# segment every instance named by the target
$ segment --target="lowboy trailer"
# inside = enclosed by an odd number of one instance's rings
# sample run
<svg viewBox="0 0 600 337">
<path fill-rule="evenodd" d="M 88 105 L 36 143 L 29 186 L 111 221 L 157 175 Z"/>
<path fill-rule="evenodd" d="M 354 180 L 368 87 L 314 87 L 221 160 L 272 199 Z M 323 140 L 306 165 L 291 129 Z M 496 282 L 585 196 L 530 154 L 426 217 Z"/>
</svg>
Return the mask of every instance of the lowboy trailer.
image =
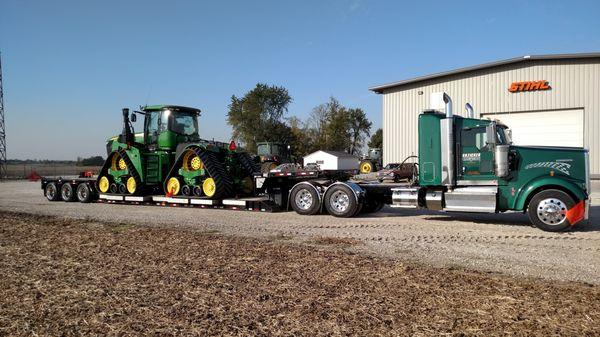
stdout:
<svg viewBox="0 0 600 337">
<path fill-rule="evenodd" d="M 434 93 L 431 101 L 443 102 L 445 112 L 430 110 L 419 115 L 419 140 L 418 173 L 407 183 L 386 183 L 375 181 L 362 181 L 344 172 L 324 172 L 317 169 L 305 169 L 287 165 L 285 169 L 252 174 L 252 192 L 226 199 L 186 195 L 129 195 L 125 193 L 98 193 L 93 179 L 42 179 L 42 186 L 48 199 L 72 201 L 76 198 L 87 203 L 95 198 L 105 202 L 134 203 L 247 209 L 264 211 L 293 210 L 298 214 L 309 215 L 328 213 L 337 217 L 352 217 L 362 213 L 376 212 L 384 206 L 412 209 L 427 209 L 448 212 L 496 213 L 514 211 L 527 213 L 532 224 L 545 231 L 563 231 L 588 218 L 590 199 L 589 152 L 582 148 L 523 146 L 512 145 L 509 128 L 497 121 L 453 115 L 451 98 L 446 93 Z"/>
</svg>

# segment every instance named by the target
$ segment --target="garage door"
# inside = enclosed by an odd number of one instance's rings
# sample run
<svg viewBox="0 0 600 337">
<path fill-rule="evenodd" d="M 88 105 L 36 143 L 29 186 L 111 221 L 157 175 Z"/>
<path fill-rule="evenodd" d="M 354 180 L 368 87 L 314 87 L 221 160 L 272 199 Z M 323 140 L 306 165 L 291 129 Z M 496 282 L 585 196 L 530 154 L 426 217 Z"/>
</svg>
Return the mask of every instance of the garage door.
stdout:
<svg viewBox="0 0 600 337">
<path fill-rule="evenodd" d="M 583 109 L 575 109 L 571 110 L 558 110 L 535 112 L 519 112 L 481 115 L 494 119 L 498 119 L 508 126 L 512 130 L 513 142 L 516 145 L 531 145 L 562 146 L 583 147 L 583 124 L 584 118 Z"/>
</svg>

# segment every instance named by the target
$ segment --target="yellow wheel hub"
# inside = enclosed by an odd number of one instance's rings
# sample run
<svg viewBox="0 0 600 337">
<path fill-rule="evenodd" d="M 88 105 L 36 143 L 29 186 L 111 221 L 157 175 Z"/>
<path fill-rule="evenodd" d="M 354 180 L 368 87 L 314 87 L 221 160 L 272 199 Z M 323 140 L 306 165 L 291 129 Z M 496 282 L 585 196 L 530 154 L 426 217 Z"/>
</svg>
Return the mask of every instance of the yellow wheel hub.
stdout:
<svg viewBox="0 0 600 337">
<path fill-rule="evenodd" d="M 208 178 L 206 179 L 205 179 L 202 185 L 202 187 L 203 191 L 206 196 L 211 197 L 215 194 L 216 190 L 216 184 L 213 178 Z"/>
<path fill-rule="evenodd" d="M 110 184 L 109 180 L 106 176 L 102 176 L 99 180 L 98 186 L 99 184 L 99 189 L 102 193 L 106 193 L 109 189 Z"/>
<path fill-rule="evenodd" d="M 179 193 L 180 189 L 181 186 L 178 178 L 174 177 L 173 177 L 169 179 L 167 183 L 167 193 L 173 193 L 171 194 L 176 195 Z"/>
<path fill-rule="evenodd" d="M 118 165 L 119 170 L 125 170 L 127 167 L 125 162 L 123 158 L 119 158 Z"/>
<path fill-rule="evenodd" d="M 363 173 L 368 173 L 372 172 L 372 168 L 373 170 L 371 163 L 367 162 L 360 164 L 360 172 Z"/>
<path fill-rule="evenodd" d="M 127 180 L 126 184 L 127 190 L 130 194 L 134 194 L 136 190 L 137 186 L 135 179 L 133 177 L 129 177 Z"/>
<path fill-rule="evenodd" d="M 190 150 L 188 150 L 184 156 L 183 161 L 183 168 L 187 171 L 196 171 L 204 168 L 203 164 L 200 158 L 194 151 Z"/>
</svg>

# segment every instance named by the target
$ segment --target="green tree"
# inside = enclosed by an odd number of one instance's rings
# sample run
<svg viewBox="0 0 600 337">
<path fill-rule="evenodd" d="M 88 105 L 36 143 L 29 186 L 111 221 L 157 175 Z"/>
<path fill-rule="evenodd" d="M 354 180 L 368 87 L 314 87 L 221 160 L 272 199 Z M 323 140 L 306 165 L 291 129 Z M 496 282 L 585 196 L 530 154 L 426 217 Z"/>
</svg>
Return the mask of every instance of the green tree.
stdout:
<svg viewBox="0 0 600 337">
<path fill-rule="evenodd" d="M 348 110 L 349 118 L 350 146 L 349 144 L 348 152 L 351 154 L 357 154 L 363 146 L 365 138 L 370 135 L 370 130 L 372 123 L 367 118 L 365 113 L 362 109 L 358 108 L 353 108 Z"/>
<path fill-rule="evenodd" d="M 383 133 L 381 128 L 380 128 L 376 130 L 376 131 L 372 136 L 369 142 L 368 143 L 368 147 L 371 148 L 382 148 L 383 142 Z"/>
<path fill-rule="evenodd" d="M 246 93 L 241 99 L 232 95 L 228 113 L 228 123 L 233 127 L 233 138 L 242 143 L 248 151 L 253 152 L 256 150 L 256 142 L 261 141 L 278 141 L 287 142 L 286 137 L 289 137 L 289 127 L 284 123 L 283 118 L 284 114 L 288 111 L 288 107 L 292 100 L 288 92 L 284 87 L 272 86 L 266 84 L 258 83 L 255 88 Z"/>
</svg>

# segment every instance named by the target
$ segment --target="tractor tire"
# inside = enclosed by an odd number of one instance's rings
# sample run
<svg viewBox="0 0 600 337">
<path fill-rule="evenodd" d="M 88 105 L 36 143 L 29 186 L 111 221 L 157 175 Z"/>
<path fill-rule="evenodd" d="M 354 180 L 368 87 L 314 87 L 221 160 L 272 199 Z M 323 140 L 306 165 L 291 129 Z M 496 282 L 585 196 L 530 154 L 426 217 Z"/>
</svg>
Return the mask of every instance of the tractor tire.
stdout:
<svg viewBox="0 0 600 337">
<path fill-rule="evenodd" d="M 60 192 L 61 190 L 61 197 L 63 201 L 67 202 L 71 202 L 76 200 L 76 197 L 74 189 L 72 185 L 68 183 L 64 183 L 61 187 Z"/>
<path fill-rule="evenodd" d="M 80 183 L 77 187 L 76 191 L 76 195 L 79 202 L 83 203 L 87 203 L 91 202 L 92 198 L 92 192 L 90 188 L 87 184 L 88 183 Z"/>
<path fill-rule="evenodd" d="M 533 225 L 545 231 L 556 232 L 564 231 L 571 228 L 571 225 L 566 216 L 566 211 L 572 208 L 576 203 L 571 196 L 562 191 L 554 189 L 550 189 L 536 193 L 529 203 L 527 211 L 530 220 Z"/>
<path fill-rule="evenodd" d="M 249 176 L 252 176 L 257 173 L 261 173 L 261 169 L 254 161 L 251 156 L 247 153 L 243 152 L 244 153 L 237 153 L 237 157 L 240 164 L 245 173 Z"/>
<path fill-rule="evenodd" d="M 346 185 L 338 184 L 340 185 L 334 185 L 329 188 L 325 194 L 324 201 L 324 205 L 328 212 L 330 214 L 336 217 L 341 217 L 345 218 L 352 217 L 360 211 L 362 205 L 357 202 L 354 192 Z"/>
<path fill-rule="evenodd" d="M 276 168 L 278 166 L 276 162 L 265 162 L 261 164 L 261 168 L 260 172 L 263 173 L 268 173 L 272 170 Z"/>
<path fill-rule="evenodd" d="M 375 164 L 370 160 L 362 160 L 359 165 L 359 172 L 362 174 L 367 174 L 375 171 Z"/>
<path fill-rule="evenodd" d="M 304 184 L 299 184 L 293 187 L 290 193 L 290 197 L 289 201 L 293 210 L 297 213 L 303 215 L 313 215 L 319 213 L 320 209 L 321 209 L 320 198 L 316 190 L 310 184 L 302 183 Z"/>
<path fill-rule="evenodd" d="M 57 185 L 53 182 L 51 182 L 46 185 L 44 193 L 46 197 L 49 201 L 59 201 L 61 198 Z"/>
</svg>

